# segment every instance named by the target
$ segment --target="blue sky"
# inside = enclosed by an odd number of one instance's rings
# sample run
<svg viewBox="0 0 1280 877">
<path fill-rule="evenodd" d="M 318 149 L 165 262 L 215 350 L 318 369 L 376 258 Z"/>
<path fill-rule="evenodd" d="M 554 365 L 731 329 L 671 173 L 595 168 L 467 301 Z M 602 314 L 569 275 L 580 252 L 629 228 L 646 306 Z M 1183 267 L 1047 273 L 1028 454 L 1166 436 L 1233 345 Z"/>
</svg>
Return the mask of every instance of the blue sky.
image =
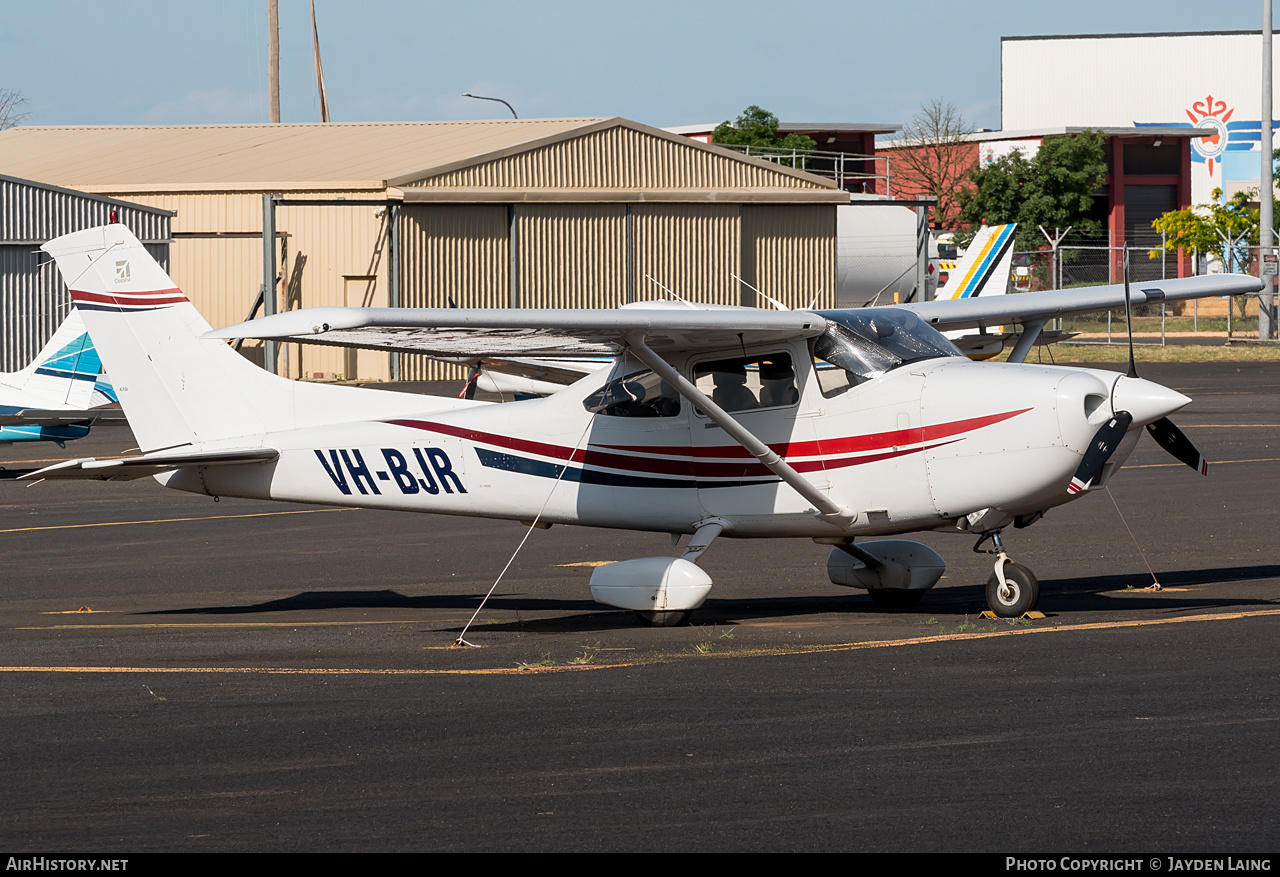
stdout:
<svg viewBox="0 0 1280 877">
<path fill-rule="evenodd" d="M 985 3 L 897 2 L 698 2 L 485 2 L 449 3 L 390 0 L 377 4 L 316 0 L 327 92 L 334 122 L 506 118 L 502 105 L 461 98 L 462 91 L 503 97 L 524 117 L 621 116 L 657 126 L 723 121 L 756 103 L 786 120 L 902 123 L 933 97 L 949 100 L 977 126 L 999 128 L 1000 36 L 1043 34 L 1260 29 L 1262 3 L 1214 4 L 1176 0 L 1156 4 L 1087 0 L 1048 4 L 989 0 Z M 168 124 L 266 121 L 266 0 L 76 2 L 0 0 L 0 85 L 26 97 L 27 124 Z M 285 122 L 318 121 L 307 0 L 280 0 L 282 117 Z M 1070 76 L 1070 71 L 1045 70 L 1045 77 Z"/>
</svg>

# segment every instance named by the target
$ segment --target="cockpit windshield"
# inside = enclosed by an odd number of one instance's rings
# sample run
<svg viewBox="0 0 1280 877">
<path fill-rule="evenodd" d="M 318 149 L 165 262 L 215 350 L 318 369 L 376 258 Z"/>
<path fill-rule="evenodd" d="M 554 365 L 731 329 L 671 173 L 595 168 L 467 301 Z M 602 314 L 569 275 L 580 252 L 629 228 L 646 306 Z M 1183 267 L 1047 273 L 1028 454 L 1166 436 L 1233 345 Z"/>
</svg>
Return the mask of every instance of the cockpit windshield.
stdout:
<svg viewBox="0 0 1280 877">
<path fill-rule="evenodd" d="M 813 350 L 819 379 L 824 395 L 831 396 L 906 364 L 927 359 L 963 355 L 949 340 L 907 309 L 869 309 L 865 311 L 840 310 L 819 313 L 831 323 L 826 333 L 814 340 Z"/>
</svg>

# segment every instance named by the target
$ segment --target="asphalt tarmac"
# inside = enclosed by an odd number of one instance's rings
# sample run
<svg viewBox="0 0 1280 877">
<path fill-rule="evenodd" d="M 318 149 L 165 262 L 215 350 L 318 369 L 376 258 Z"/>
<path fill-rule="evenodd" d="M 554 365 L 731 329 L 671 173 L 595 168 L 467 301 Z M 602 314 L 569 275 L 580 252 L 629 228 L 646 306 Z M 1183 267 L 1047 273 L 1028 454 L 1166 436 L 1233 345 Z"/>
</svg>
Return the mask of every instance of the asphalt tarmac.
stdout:
<svg viewBox="0 0 1280 877">
<path fill-rule="evenodd" d="M 587 585 L 592 564 L 672 551 L 668 536 L 562 527 L 535 532 L 465 636 L 476 648 L 450 648 L 526 531 L 513 523 L 198 497 L 167 491 L 148 479 L 125 484 L 0 482 L 0 538 L 6 564 L 0 586 L 0 849 L 33 853 L 183 851 L 694 851 L 1277 852 L 1280 787 L 1280 554 L 1276 547 L 1280 482 L 1280 367 L 1270 363 L 1147 364 L 1142 375 L 1184 391 L 1196 401 L 1174 418 L 1211 461 L 1208 479 L 1178 465 L 1145 437 L 1110 489 L 1051 512 L 1032 528 L 1005 534 L 1011 555 L 1040 576 L 1044 619 L 1018 623 L 980 619 L 990 563 L 966 535 L 923 534 L 949 562 L 948 574 L 914 611 L 877 612 L 866 595 L 827 582 L 824 548 L 802 540 L 718 541 L 701 561 L 717 584 L 689 627 L 637 628 L 631 614 L 592 603 Z M 115 426 L 68 444 L 0 447 L 0 466 L 123 452 L 133 444 L 126 428 Z M 1150 576 L 1128 527 L 1164 588 L 1149 592 Z"/>
</svg>

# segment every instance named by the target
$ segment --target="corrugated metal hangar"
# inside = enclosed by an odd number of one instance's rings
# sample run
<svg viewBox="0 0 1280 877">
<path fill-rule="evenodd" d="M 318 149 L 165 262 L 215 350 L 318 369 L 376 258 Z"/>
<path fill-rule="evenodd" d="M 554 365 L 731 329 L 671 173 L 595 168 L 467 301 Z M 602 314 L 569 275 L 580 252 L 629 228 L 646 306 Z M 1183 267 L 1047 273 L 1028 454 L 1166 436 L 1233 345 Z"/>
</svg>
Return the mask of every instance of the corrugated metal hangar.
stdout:
<svg viewBox="0 0 1280 877">
<path fill-rule="evenodd" d="M 263 278 L 264 194 L 274 195 L 278 309 L 326 305 L 608 307 L 664 295 L 648 276 L 684 296 L 701 302 L 755 304 L 755 294 L 736 277 L 789 304 L 834 303 L 836 207 L 850 198 L 831 181 L 617 118 L 466 122 L 156 127 L 16 127 L 0 133 L 0 168 L 51 183 L 173 211 L 170 274 L 215 327 L 247 318 Z M 458 374 L 455 367 L 382 353 L 289 345 L 280 358 L 280 372 L 296 377 L 335 374 L 350 378 L 439 378 Z"/>
<path fill-rule="evenodd" d="M 23 368 L 49 339 L 68 312 L 71 304 L 68 292 L 53 262 L 38 250 L 43 243 L 60 235 L 116 220 L 132 230 L 161 265 L 169 266 L 170 211 L 8 176 L 0 175 L 0 371 L 14 371 Z"/>
</svg>

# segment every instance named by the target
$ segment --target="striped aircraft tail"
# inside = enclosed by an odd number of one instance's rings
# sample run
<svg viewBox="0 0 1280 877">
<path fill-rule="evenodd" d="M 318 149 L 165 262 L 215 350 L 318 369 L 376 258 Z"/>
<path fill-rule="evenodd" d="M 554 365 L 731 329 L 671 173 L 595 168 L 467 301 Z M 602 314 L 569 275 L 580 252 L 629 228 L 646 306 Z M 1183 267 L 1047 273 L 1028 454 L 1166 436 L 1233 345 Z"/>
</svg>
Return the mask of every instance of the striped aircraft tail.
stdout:
<svg viewBox="0 0 1280 877">
<path fill-rule="evenodd" d="M 1004 294 L 1007 290 L 1011 267 L 1016 224 L 994 226 L 982 226 L 967 249 L 964 257 L 949 271 L 946 284 L 939 286 L 935 297 L 939 300 L 950 300 L 974 297 L 983 294 L 988 296 Z"/>
</svg>

